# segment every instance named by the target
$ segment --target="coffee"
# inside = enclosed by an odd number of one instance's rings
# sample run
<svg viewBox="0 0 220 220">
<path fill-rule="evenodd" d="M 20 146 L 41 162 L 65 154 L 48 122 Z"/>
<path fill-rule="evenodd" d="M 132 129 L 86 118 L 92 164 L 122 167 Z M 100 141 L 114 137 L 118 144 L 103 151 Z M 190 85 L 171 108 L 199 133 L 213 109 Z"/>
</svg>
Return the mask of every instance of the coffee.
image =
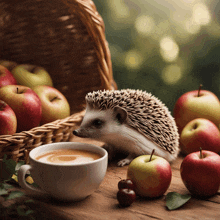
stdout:
<svg viewBox="0 0 220 220">
<path fill-rule="evenodd" d="M 35 159 L 40 161 L 43 162 L 55 163 L 64 164 L 77 164 L 89 162 L 101 158 L 101 155 L 90 151 L 73 149 L 60 149 L 56 150 L 50 151 L 36 157 Z"/>
</svg>

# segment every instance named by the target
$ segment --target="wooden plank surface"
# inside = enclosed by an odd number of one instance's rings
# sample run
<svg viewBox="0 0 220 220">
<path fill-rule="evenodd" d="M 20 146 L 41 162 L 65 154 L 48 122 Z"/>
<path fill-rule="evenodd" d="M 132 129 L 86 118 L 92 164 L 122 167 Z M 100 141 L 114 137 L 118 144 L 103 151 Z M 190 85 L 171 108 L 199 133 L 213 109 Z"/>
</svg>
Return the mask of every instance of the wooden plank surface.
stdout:
<svg viewBox="0 0 220 220">
<path fill-rule="evenodd" d="M 119 206 L 117 201 L 116 196 L 118 190 L 117 185 L 119 180 L 126 178 L 127 170 L 128 166 L 122 167 L 117 167 L 115 161 L 109 163 L 106 175 L 98 190 L 84 200 L 79 202 L 66 203 L 45 199 L 36 200 L 34 207 L 37 210 L 39 219 L 59 219 L 63 220 L 78 219 L 82 220 L 87 219 L 129 219 L 185 219 L 189 220 L 193 219 L 210 220 L 220 219 L 220 193 L 206 200 L 201 200 L 194 198 L 190 199 L 184 206 L 176 210 L 170 211 L 165 207 L 165 196 L 168 192 L 172 192 L 174 191 L 183 194 L 189 193 L 188 192 L 181 180 L 179 168 L 183 158 L 180 156 L 175 162 L 171 164 L 172 170 L 172 179 L 170 187 L 163 197 L 155 199 L 150 199 L 138 198 L 130 207 L 122 208 Z M 74 141 L 87 142 L 101 145 L 100 143 L 78 139 L 74 139 Z"/>
</svg>

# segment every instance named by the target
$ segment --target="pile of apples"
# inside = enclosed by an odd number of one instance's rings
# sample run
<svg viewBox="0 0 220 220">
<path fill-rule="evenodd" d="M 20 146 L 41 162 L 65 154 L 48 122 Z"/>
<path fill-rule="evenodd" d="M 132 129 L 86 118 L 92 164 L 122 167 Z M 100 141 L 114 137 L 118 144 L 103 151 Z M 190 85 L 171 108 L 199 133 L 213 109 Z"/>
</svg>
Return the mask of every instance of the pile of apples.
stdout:
<svg viewBox="0 0 220 220">
<path fill-rule="evenodd" d="M 127 179 L 120 180 L 118 183 L 117 199 L 121 207 L 125 207 L 129 206 L 136 200 L 136 196 L 147 198 L 155 199 L 161 197 L 168 189 L 170 185 L 172 178 L 172 171 L 170 163 L 168 161 L 161 157 L 153 155 L 154 153 L 154 149 L 150 155 L 143 155 L 139 156 L 132 160 L 128 167 L 127 172 Z M 213 196 L 218 192 L 220 185 L 220 157 L 217 153 L 210 151 L 200 149 L 200 150 L 189 154 L 184 158 L 181 164 L 180 169 L 180 175 L 183 182 L 185 186 L 192 195 L 198 198 L 203 199 Z"/>
<path fill-rule="evenodd" d="M 173 113 L 178 129 L 180 137 L 180 146 L 181 150 L 185 155 L 180 167 L 180 176 L 185 186 L 192 195 L 196 197 L 203 198 L 211 197 L 218 192 L 220 185 L 220 133 L 219 129 L 220 119 L 220 102 L 217 96 L 212 92 L 205 90 L 201 90 L 201 84 L 198 90 L 188 92 L 184 94 L 176 101 Z M 121 180 L 118 184 L 119 190 L 117 194 L 117 200 L 121 206 L 129 206 L 135 201 L 136 195 L 149 198 L 156 198 L 162 196 L 168 189 L 170 185 L 172 177 L 172 172 L 170 164 L 164 159 L 158 156 L 154 156 L 152 151 L 152 155 L 144 155 L 137 157 L 129 164 L 127 172 L 127 179 Z"/>
<path fill-rule="evenodd" d="M 172 177 L 172 172 L 171 167 L 168 161 L 161 157 L 154 155 L 154 149 L 150 155 L 143 155 L 139 156 L 132 160 L 128 167 L 127 172 L 127 179 L 121 180 L 118 184 L 118 188 L 119 190 L 117 194 L 117 199 L 120 205 L 124 207 L 131 205 L 135 200 L 137 195 L 141 197 L 153 198 L 157 198 L 162 196 L 166 192 L 170 185 Z"/>
<path fill-rule="evenodd" d="M 184 94 L 176 101 L 174 108 L 173 113 L 178 129 L 180 136 L 180 146 L 183 153 L 187 154 L 198 151 L 202 148 L 204 150 L 209 150 L 213 152 L 220 153 L 220 133 L 219 129 L 220 119 L 220 102 L 217 96 L 213 93 L 209 91 L 205 90 L 201 90 L 201 84 L 198 90 L 191 91 Z"/>
<path fill-rule="evenodd" d="M 0 63 L 0 135 L 11 135 L 17 132 L 26 131 L 43 124 L 68 117 L 70 114 L 70 107 L 68 102 L 64 95 L 60 91 L 53 87 L 53 82 L 48 72 L 43 67 L 27 64 L 18 64 L 12 61 L 1 60 Z"/>
</svg>

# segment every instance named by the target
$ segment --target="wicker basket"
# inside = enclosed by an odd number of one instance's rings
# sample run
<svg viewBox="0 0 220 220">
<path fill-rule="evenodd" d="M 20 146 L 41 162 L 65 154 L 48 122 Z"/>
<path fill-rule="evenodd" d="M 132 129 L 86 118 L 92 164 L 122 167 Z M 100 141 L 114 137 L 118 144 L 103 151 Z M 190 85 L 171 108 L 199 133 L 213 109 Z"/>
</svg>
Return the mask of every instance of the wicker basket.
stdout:
<svg viewBox="0 0 220 220">
<path fill-rule="evenodd" d="M 86 93 L 94 90 L 103 89 L 113 89 L 117 88 L 113 78 L 111 59 L 109 49 L 105 37 L 103 20 L 98 13 L 94 4 L 91 0 L 0 0 L 0 42 L 1 46 L 0 55 L 0 59 L 9 60 L 14 61 L 21 64 L 26 63 L 42 66 L 49 72 L 52 78 L 54 86 L 66 96 L 71 108 L 71 115 L 70 117 L 37 127 L 30 130 L 12 135 L 4 135 L 0 136 L 0 160 L 5 154 L 16 161 L 26 159 L 30 150 L 40 145 L 53 142 L 68 141 L 72 135 L 72 131 L 80 124 L 82 119 Z"/>
</svg>

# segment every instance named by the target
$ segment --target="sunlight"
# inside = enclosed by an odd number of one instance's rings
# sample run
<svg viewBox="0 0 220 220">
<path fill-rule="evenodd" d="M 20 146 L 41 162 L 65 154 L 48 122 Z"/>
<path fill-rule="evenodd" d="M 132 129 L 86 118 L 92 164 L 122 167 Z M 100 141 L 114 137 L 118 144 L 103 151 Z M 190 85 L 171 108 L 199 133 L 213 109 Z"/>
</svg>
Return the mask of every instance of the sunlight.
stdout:
<svg viewBox="0 0 220 220">
<path fill-rule="evenodd" d="M 132 51 L 128 51 L 125 56 L 125 65 L 130 68 L 135 69 L 136 69 L 140 66 L 143 61 L 143 59 L 140 53 L 134 50 L 130 50 Z"/>
<path fill-rule="evenodd" d="M 165 61 L 170 62 L 172 62 L 176 60 L 178 56 L 179 52 L 179 46 L 177 44 L 172 38 L 168 37 L 165 37 L 161 39 L 160 44 L 160 51 L 161 55 Z"/>
<path fill-rule="evenodd" d="M 174 84 L 178 82 L 181 78 L 182 76 L 182 72 L 180 66 L 179 66 L 176 64 L 172 64 L 167 66 L 163 69 L 162 73 L 162 77 L 163 81 L 167 84 Z"/>
<path fill-rule="evenodd" d="M 188 19 L 185 23 L 185 28 L 188 33 L 192 34 L 196 34 L 200 31 L 201 27 L 199 24 L 194 22 L 193 19 Z"/>
<path fill-rule="evenodd" d="M 169 32 L 170 28 L 170 24 L 169 20 L 165 20 L 161 21 L 156 27 L 156 29 L 155 33 L 156 31 L 155 37 L 157 38 L 158 36 L 162 36 L 167 34 Z"/>
<path fill-rule="evenodd" d="M 197 0 L 184 0 L 182 1 L 188 4 L 191 4 L 195 2 Z"/>
<path fill-rule="evenodd" d="M 135 27 L 136 29 L 140 35 L 144 35 L 146 36 L 152 33 L 154 29 L 155 25 L 154 19 L 151 17 L 146 15 L 142 15 L 138 17 L 135 22 Z"/>
<path fill-rule="evenodd" d="M 193 8 L 193 21 L 198 24 L 201 25 L 206 25 L 210 23 L 211 19 L 211 17 L 208 9 L 206 5 L 201 3 L 197 3 L 199 4 L 195 4 Z"/>
<path fill-rule="evenodd" d="M 129 17 L 130 15 L 130 11 L 128 7 L 125 3 L 124 0 L 110 0 L 112 1 L 108 1 L 108 3 L 111 9 L 113 10 L 114 14 L 112 17 L 112 19 L 118 22 L 119 21 L 121 20 L 119 19 L 125 19 Z"/>
</svg>

